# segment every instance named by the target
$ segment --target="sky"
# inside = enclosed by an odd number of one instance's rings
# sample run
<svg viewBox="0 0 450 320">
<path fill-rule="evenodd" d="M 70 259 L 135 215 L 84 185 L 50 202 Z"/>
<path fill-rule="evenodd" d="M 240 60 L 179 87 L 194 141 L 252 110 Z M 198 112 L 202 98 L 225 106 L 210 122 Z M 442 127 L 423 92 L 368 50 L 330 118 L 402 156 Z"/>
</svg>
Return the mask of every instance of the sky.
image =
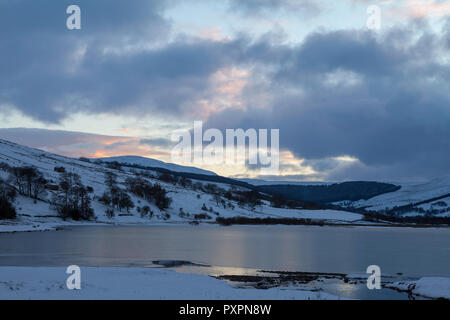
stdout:
<svg viewBox="0 0 450 320">
<path fill-rule="evenodd" d="M 316 181 L 370 180 L 399 182 L 428 180 L 450 173 L 450 1 L 428 0 L 315 0 L 164 0 L 39 0 L 0 0 L 0 138 L 72 157 L 102 157 L 124 155 L 140 155 L 170 162 L 173 143 L 170 139 L 172 131 L 193 128 L 193 121 L 204 121 L 204 128 L 280 129 L 280 170 L 278 175 L 263 176 L 253 166 L 197 165 L 226 176 L 261 178 L 271 180 Z M 68 30 L 66 8 L 73 3 L 81 8 L 81 30 Z M 373 5 L 380 9 L 380 25 L 379 29 L 367 28 L 368 8 Z"/>
</svg>

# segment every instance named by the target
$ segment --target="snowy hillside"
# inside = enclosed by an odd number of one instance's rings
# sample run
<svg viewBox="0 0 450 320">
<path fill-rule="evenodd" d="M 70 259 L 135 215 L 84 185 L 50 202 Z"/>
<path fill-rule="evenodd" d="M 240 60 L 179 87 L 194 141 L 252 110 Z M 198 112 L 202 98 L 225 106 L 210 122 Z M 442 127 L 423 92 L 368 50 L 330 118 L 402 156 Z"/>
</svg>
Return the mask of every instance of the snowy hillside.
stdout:
<svg viewBox="0 0 450 320">
<path fill-rule="evenodd" d="M 140 165 L 138 166 L 157 168 L 161 168 L 176 172 L 181 172 L 198 174 L 211 175 L 217 175 L 214 172 L 193 167 L 177 165 L 177 164 L 168 163 L 155 159 L 137 156 L 121 156 L 117 157 L 113 157 L 94 159 L 95 160 L 100 160 L 106 162 L 117 162 L 125 164 Z"/>
<path fill-rule="evenodd" d="M 194 180 L 188 186 L 177 183 L 163 181 L 158 177 L 159 173 L 148 170 L 145 176 L 141 173 L 132 172 L 132 167 L 121 170 L 110 169 L 103 165 L 69 158 L 26 147 L 6 141 L 0 139 L 0 164 L 6 164 L 10 167 L 20 167 L 33 166 L 42 173 L 47 182 L 47 188 L 37 201 L 23 195 L 19 195 L 14 202 L 18 218 L 14 220 L 0 221 L 0 231 L 31 230 L 52 228 L 58 225 L 69 224 L 73 221 L 62 221 L 57 212 L 52 205 L 52 200 L 56 192 L 54 186 L 58 185 L 62 174 L 54 169 L 63 167 L 66 173 L 75 173 L 79 175 L 83 184 L 91 190 L 91 204 L 94 211 L 94 220 L 86 223 L 140 223 L 144 224 L 167 223 L 189 223 L 194 221 L 207 222 L 214 222 L 217 217 L 227 218 L 236 216 L 265 218 L 266 217 L 281 218 L 285 217 L 324 220 L 331 222 L 354 222 L 362 219 L 361 215 L 347 212 L 328 210 L 304 210 L 282 209 L 270 207 L 268 202 L 252 207 L 234 200 L 224 199 L 207 190 L 208 183 Z M 105 176 L 108 172 L 116 174 L 119 188 L 126 190 L 125 179 L 138 177 L 152 184 L 160 184 L 167 192 L 167 196 L 171 198 L 170 207 L 162 211 L 154 204 L 128 191 L 128 193 L 135 207 L 128 210 L 116 210 L 113 217 L 108 216 L 107 212 L 110 208 L 99 200 L 107 189 L 105 185 Z M 224 184 L 215 184 L 220 190 L 248 191 L 241 188 Z M 0 167 L 0 179 L 7 180 L 10 174 L 7 169 Z M 143 207 L 148 207 L 153 214 L 142 216 Z"/>
<path fill-rule="evenodd" d="M 405 212 L 406 215 L 417 215 L 424 213 L 420 208 L 426 211 L 432 210 L 443 211 L 450 209 L 450 175 L 449 175 L 438 178 L 426 183 L 410 185 L 405 185 L 398 191 L 381 195 L 368 200 L 363 200 L 351 203 L 351 205 L 357 207 L 365 207 L 370 210 L 378 211 L 398 207 L 412 205 L 414 208 L 409 212 Z M 450 216 L 450 212 L 439 214 L 436 215 L 440 216 Z"/>
</svg>

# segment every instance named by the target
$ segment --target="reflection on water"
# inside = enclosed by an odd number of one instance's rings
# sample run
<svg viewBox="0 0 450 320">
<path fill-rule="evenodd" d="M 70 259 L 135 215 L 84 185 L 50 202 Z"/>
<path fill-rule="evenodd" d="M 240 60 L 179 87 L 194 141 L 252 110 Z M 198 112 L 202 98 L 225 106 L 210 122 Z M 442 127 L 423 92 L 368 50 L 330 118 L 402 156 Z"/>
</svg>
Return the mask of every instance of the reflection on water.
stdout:
<svg viewBox="0 0 450 320">
<path fill-rule="evenodd" d="M 412 296 L 405 292 L 400 292 L 384 287 L 380 290 L 368 290 L 366 284 L 367 276 L 363 274 L 360 280 L 356 281 L 346 282 L 341 279 L 320 277 L 319 279 L 306 284 L 296 285 L 307 290 L 320 290 L 342 298 L 372 300 L 398 300 L 425 299 L 417 296 Z M 249 276 L 272 277 L 277 277 L 277 274 L 265 272 L 257 269 L 210 266 L 183 265 L 170 268 L 178 272 L 190 274 L 198 274 L 207 275 L 215 277 L 234 275 L 235 276 Z M 250 283 L 226 280 L 230 285 L 245 288 L 254 288 L 257 283 Z M 392 277 L 387 277 L 383 279 L 383 283 L 390 283 L 398 281 L 405 280 L 405 277 L 396 276 Z M 285 283 L 284 286 L 293 286 L 289 283 Z"/>
<path fill-rule="evenodd" d="M 180 226 L 132 226 L 124 227 L 94 226 L 92 227 L 73 227 L 62 231 L 33 233 L 0 234 L 0 266 L 65 266 L 73 264 L 84 266 L 132 266 L 141 267 L 154 266 L 152 262 L 156 260 L 183 260 L 213 266 L 222 266 L 209 269 L 208 274 L 215 273 L 239 274 L 243 272 L 251 273 L 255 270 L 267 270 L 365 274 L 367 266 L 375 264 L 380 266 L 383 273 L 393 275 L 400 273 L 411 277 L 430 276 L 450 276 L 450 229 L 418 229 L 319 227 L 279 226 L 226 227 L 206 226 L 202 227 Z M 343 284 L 329 285 L 342 293 L 358 289 Z"/>
</svg>

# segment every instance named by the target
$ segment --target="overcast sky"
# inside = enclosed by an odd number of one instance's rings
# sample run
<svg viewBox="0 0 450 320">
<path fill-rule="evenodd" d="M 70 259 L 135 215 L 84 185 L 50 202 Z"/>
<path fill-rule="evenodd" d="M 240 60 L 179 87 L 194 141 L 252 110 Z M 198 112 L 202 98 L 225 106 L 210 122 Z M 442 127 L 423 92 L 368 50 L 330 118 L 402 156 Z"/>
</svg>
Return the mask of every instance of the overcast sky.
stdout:
<svg viewBox="0 0 450 320">
<path fill-rule="evenodd" d="M 170 161 L 170 135 L 173 130 L 192 127 L 194 120 L 203 120 L 207 128 L 280 128 L 281 168 L 280 177 L 261 177 L 274 179 L 339 181 L 346 180 L 421 181 L 450 173 L 450 1 L 428 0 L 402 1 L 328 0 L 166 0 L 70 0 L 0 0 L 0 137 L 65 155 L 95 157 L 136 154 Z M 75 3 L 81 8 L 81 30 L 68 30 L 66 8 Z M 245 167 L 226 168 L 207 167 L 223 175 L 255 177 L 259 172 Z M 366 25 L 369 5 L 378 5 L 381 10 L 381 29 L 369 30 Z"/>
</svg>

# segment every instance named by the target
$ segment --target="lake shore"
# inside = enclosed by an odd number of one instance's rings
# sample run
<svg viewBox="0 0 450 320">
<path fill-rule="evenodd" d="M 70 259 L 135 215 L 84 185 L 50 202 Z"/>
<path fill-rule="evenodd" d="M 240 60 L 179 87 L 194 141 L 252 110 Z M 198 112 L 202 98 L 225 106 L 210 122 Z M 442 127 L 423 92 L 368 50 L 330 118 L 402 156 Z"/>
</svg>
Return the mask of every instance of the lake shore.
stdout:
<svg viewBox="0 0 450 320">
<path fill-rule="evenodd" d="M 206 275 L 182 273 L 162 268 L 92 267 L 80 267 L 80 289 L 70 290 L 67 285 L 67 280 L 71 275 L 66 273 L 66 268 L 58 267 L 0 267 L 0 300 L 230 300 L 336 300 L 347 299 L 325 292 L 322 288 L 307 286 L 308 282 L 312 280 L 310 276 L 327 278 L 332 277 L 342 277 L 351 282 L 361 280 L 361 276 L 333 274 L 290 273 L 289 283 L 261 287 L 250 284 L 243 286 L 236 286 L 221 280 L 230 280 L 239 276 L 210 277 Z M 450 300 L 450 278 L 425 277 L 417 280 L 403 281 L 383 284 L 383 287 L 406 293 L 413 299 L 421 298 Z M 262 277 L 241 276 L 233 281 L 244 282 L 250 282 L 261 281 Z M 306 285 L 292 283 L 294 277 L 301 277 L 301 282 Z"/>
<path fill-rule="evenodd" d="M 67 225 L 54 232 L 22 232 L 0 235 L 0 265 L 7 269 L 1 269 L 0 283 L 15 291 L 22 283 L 32 287 L 38 284 L 25 273 L 34 274 L 37 267 L 39 278 L 54 284 L 54 279 L 41 270 L 55 268 L 59 270 L 71 265 L 90 267 L 96 270 L 111 269 L 171 270 L 188 277 L 193 274 L 222 282 L 233 288 L 249 290 L 259 289 L 268 290 L 295 290 L 327 293 L 335 297 L 370 300 L 376 299 L 399 300 L 447 297 L 439 294 L 442 290 L 434 292 L 427 280 L 415 283 L 423 278 L 450 278 L 448 270 L 449 251 L 438 244 L 448 243 L 449 231 L 445 229 L 431 229 L 360 227 L 276 226 L 263 225 L 222 227 L 216 224 L 194 226 L 167 224 L 157 225 L 114 226 L 101 224 Z M 379 265 L 382 273 L 382 290 L 368 290 L 366 268 L 373 264 Z M 158 299 L 158 296 L 149 296 L 148 299 Z M 94 283 L 103 289 L 103 283 Z M 64 272 L 58 276 L 67 277 Z M 167 273 L 160 273 L 164 279 Z"/>
<path fill-rule="evenodd" d="M 66 227 L 77 226 L 150 226 L 178 225 L 189 226 L 193 223 L 183 222 L 152 221 L 140 222 L 112 221 L 66 221 L 53 217 L 51 218 L 22 218 L 14 220 L 0 220 L 0 233 L 32 232 L 53 231 Z M 366 222 L 344 222 L 320 220 L 316 221 L 310 221 L 306 223 L 301 219 L 296 220 L 294 219 L 272 219 L 268 220 L 262 219 L 245 219 L 245 221 L 230 219 L 227 223 L 205 222 L 198 223 L 199 225 L 206 226 L 218 226 L 222 227 L 233 226 L 297 226 L 334 227 L 350 227 L 363 228 L 367 227 L 374 228 L 437 228 L 441 229 L 450 227 L 446 225 L 426 225 L 422 224 L 418 225 L 410 224 L 380 223 Z"/>
<path fill-rule="evenodd" d="M 69 290 L 66 285 L 66 281 L 69 276 L 66 272 L 66 268 L 56 267 L 0 267 L 0 300 L 102 300 L 108 299 L 119 300 L 160 300 L 164 299 L 173 300 L 267 300 L 339 300 L 339 297 L 322 292 L 309 290 L 296 287 L 273 288 L 265 290 L 235 288 L 222 281 L 203 275 L 177 273 L 171 270 L 148 268 L 95 268 L 91 267 L 81 268 L 81 290 Z"/>
</svg>

